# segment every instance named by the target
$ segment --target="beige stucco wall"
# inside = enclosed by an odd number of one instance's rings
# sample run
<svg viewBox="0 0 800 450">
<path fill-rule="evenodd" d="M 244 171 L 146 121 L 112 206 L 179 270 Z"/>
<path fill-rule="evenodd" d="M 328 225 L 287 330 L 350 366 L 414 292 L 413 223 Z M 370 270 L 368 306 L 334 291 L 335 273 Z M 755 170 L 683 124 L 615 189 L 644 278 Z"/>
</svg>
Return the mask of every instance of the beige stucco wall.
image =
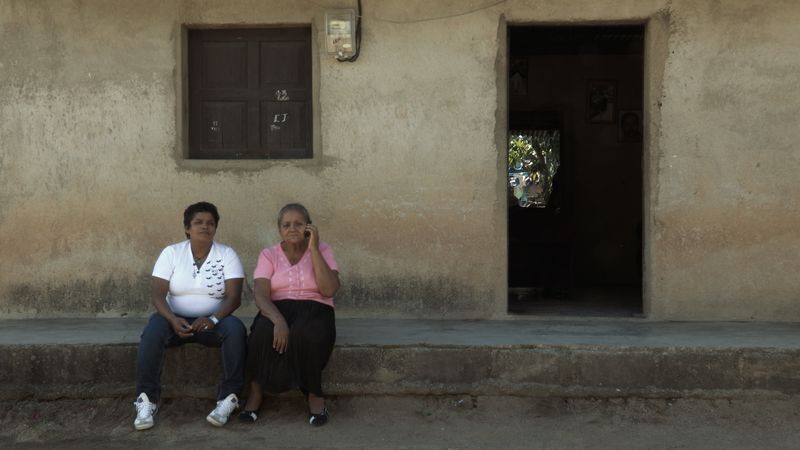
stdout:
<svg viewBox="0 0 800 450">
<path fill-rule="evenodd" d="M 146 279 L 160 248 L 182 238 L 181 213 L 186 204 L 201 200 L 216 202 L 222 216 L 217 240 L 236 247 L 249 273 L 260 247 L 276 241 L 274 214 L 284 202 L 305 202 L 338 257 L 345 286 L 337 299 L 339 316 L 412 317 L 504 317 L 506 297 L 505 114 L 505 23 L 649 23 L 646 71 L 645 216 L 645 307 L 650 319 L 800 320 L 800 283 L 791 271 L 800 262 L 799 207 L 800 132 L 795 124 L 800 108 L 800 55 L 793 49 L 800 38 L 800 3 L 745 1 L 509 1 L 480 9 L 497 1 L 364 1 L 363 50 L 357 63 L 338 63 L 323 53 L 314 55 L 316 126 L 315 159 L 308 161 L 197 162 L 183 160 L 183 25 L 245 25 L 312 23 L 321 49 L 324 9 L 349 6 L 349 1 L 46 1 L 0 0 L 0 247 L 4 253 L 0 278 L 0 317 L 144 314 L 149 310 Z"/>
</svg>

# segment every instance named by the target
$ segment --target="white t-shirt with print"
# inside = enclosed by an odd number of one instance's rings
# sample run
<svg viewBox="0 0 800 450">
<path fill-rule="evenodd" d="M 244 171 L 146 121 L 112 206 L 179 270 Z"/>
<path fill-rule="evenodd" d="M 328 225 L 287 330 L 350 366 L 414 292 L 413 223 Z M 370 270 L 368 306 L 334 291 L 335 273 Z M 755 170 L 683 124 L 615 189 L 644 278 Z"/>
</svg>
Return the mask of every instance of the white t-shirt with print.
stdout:
<svg viewBox="0 0 800 450">
<path fill-rule="evenodd" d="M 204 263 L 199 269 L 195 267 L 189 239 L 166 247 L 161 253 L 155 264 L 152 275 L 169 281 L 169 291 L 166 298 L 171 309 L 175 314 L 189 318 L 208 316 L 217 311 L 225 295 L 225 280 L 245 277 L 243 268 L 238 256 L 233 249 L 223 244 L 213 242 L 211 249 Z"/>
</svg>

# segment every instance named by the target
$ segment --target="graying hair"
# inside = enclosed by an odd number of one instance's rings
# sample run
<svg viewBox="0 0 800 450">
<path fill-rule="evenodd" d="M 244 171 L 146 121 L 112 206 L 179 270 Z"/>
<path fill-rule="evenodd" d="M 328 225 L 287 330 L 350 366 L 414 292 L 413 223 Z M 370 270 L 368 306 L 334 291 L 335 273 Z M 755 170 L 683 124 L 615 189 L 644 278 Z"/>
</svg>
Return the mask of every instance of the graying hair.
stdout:
<svg viewBox="0 0 800 450">
<path fill-rule="evenodd" d="M 296 203 L 291 203 L 282 207 L 279 212 L 277 222 L 278 226 L 280 227 L 282 219 L 285 214 L 290 211 L 296 211 L 303 215 L 306 223 L 311 223 L 310 215 L 308 211 L 302 204 Z"/>
</svg>

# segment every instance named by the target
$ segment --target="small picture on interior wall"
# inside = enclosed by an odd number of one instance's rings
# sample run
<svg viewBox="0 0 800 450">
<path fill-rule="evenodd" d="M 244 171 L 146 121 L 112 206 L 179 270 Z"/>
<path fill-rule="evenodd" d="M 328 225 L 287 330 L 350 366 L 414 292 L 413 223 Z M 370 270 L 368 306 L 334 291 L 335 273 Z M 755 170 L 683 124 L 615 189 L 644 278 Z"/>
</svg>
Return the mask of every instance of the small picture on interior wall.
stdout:
<svg viewBox="0 0 800 450">
<path fill-rule="evenodd" d="M 528 72 L 528 58 L 512 58 L 509 74 L 509 89 L 512 96 L 527 96 Z"/>
<path fill-rule="evenodd" d="M 615 114 L 617 90 L 617 86 L 616 82 L 607 80 L 589 80 L 587 90 L 587 120 L 591 123 L 614 123 L 615 119 Z"/>
<path fill-rule="evenodd" d="M 619 142 L 642 142 L 642 114 L 640 110 L 619 110 Z"/>
</svg>

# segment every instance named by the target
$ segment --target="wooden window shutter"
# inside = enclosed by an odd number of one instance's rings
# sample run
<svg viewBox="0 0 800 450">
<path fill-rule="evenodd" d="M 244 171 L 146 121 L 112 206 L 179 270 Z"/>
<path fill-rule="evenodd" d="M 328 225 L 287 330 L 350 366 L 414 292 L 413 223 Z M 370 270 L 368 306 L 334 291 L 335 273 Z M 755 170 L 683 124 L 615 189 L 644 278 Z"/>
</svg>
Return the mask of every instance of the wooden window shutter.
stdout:
<svg viewBox="0 0 800 450">
<path fill-rule="evenodd" d="M 312 158 L 311 63 L 311 27 L 288 28 L 201 30 L 189 30 L 188 80 L 189 88 L 189 158 L 201 159 Z"/>
</svg>

